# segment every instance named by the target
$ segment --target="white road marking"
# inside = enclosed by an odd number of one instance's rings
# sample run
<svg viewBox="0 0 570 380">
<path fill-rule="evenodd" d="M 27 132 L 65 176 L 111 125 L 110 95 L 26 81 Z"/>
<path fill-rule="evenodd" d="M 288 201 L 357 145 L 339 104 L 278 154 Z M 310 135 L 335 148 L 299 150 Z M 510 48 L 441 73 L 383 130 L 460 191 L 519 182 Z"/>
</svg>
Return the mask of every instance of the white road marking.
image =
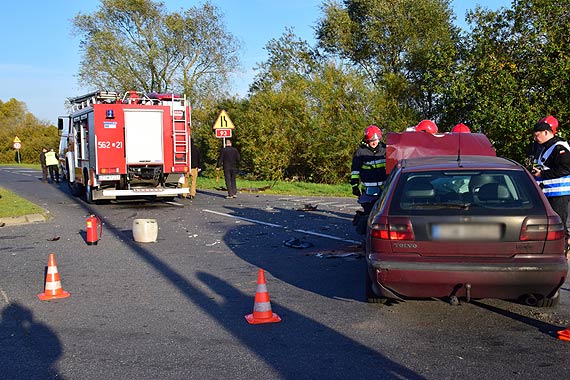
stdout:
<svg viewBox="0 0 570 380">
<path fill-rule="evenodd" d="M 334 236 L 311 231 L 305 230 L 294 229 L 293 231 L 302 233 L 316 236 L 330 239 L 342 241 L 351 243 L 360 244 L 360 243 L 361 242 L 348 239 L 346 239 Z"/>
<path fill-rule="evenodd" d="M 252 219 L 246 218 L 241 217 L 225 213 L 218 212 L 206 209 L 203 211 L 219 215 L 241 220 L 246 221 L 257 224 L 260 224 L 272 227 L 280 228 L 284 228 L 283 226 L 275 224 L 260 221 Z"/>
<path fill-rule="evenodd" d="M 10 304 L 10 303 L 9 299 L 7 295 L 2 288 L 1 290 L 0 288 L 0 294 L 2 295 L 2 299 L 4 300 L 6 304 Z"/>
<path fill-rule="evenodd" d="M 265 225 L 270 227 L 279 228 L 287 228 L 281 225 L 269 223 L 253 219 L 245 218 L 225 213 L 204 209 L 203 211 L 218 215 L 232 218 L 240 220 L 246 221 L 257 224 Z M 356 244 L 360 244 L 360 242 L 355 240 L 347 239 L 342 238 L 334 236 L 306 230 L 292 229 L 292 231 L 320 237 L 330 239 Z"/>
</svg>

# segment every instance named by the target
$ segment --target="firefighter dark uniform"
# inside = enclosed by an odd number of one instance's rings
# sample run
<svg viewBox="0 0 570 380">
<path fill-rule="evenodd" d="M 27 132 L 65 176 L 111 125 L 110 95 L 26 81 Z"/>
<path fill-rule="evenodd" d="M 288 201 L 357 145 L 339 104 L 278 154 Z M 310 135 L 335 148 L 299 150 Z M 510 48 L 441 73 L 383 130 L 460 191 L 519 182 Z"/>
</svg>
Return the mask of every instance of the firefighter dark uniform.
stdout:
<svg viewBox="0 0 570 380">
<path fill-rule="evenodd" d="M 353 223 L 357 226 L 357 232 L 363 234 L 363 228 L 362 221 L 367 218 L 374 204 L 378 198 L 380 189 L 386 179 L 386 145 L 380 141 L 382 137 L 381 130 L 377 127 L 372 125 L 366 128 L 363 139 L 353 155 L 351 169 L 351 177 L 350 182 L 353 194 L 359 197 L 358 201 L 362 206 L 364 211 L 357 214 Z"/>
</svg>

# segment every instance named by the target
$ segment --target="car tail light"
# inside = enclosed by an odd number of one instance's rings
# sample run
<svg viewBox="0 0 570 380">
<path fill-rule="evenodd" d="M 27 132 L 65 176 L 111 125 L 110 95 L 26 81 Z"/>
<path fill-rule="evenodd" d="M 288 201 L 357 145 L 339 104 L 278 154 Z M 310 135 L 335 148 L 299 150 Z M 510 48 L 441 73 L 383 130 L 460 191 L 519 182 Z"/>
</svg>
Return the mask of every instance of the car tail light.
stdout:
<svg viewBox="0 0 570 380">
<path fill-rule="evenodd" d="M 550 216 L 547 218 L 526 218 L 523 223 L 521 230 L 520 239 L 522 241 L 549 241 L 563 239 L 565 236 L 565 228 L 559 216 Z"/>
<path fill-rule="evenodd" d="M 410 219 L 406 217 L 384 217 L 372 224 L 370 234 L 372 238 L 384 240 L 413 240 L 415 239 Z"/>
</svg>

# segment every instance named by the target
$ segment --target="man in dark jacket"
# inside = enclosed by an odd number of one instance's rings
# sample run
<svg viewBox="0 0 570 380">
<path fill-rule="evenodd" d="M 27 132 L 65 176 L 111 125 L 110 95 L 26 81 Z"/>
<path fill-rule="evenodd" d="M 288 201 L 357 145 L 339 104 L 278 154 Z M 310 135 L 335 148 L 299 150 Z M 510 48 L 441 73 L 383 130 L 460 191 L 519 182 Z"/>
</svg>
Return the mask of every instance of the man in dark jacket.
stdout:
<svg viewBox="0 0 570 380">
<path fill-rule="evenodd" d="M 541 120 L 533 129 L 533 137 L 536 142 L 541 145 L 542 149 L 536 163 L 532 170 L 532 174 L 536 179 L 555 212 L 559 215 L 566 226 L 566 238 L 570 238 L 570 224 L 568 208 L 570 201 L 570 147 L 568 143 L 561 138 L 555 135 L 552 126 L 548 123 Z M 567 247 L 569 242 L 567 239 Z"/>
<path fill-rule="evenodd" d="M 353 194 L 359 197 L 358 202 L 363 206 L 363 211 L 358 212 L 353 222 L 359 234 L 366 234 L 366 228 L 365 222 L 380 194 L 380 189 L 386 179 L 386 148 L 385 144 L 381 142 L 382 134 L 379 128 L 374 125 L 366 127 L 363 139 L 353 155 L 351 169 L 351 177 L 350 182 Z"/>
<path fill-rule="evenodd" d="M 228 191 L 228 196 L 225 198 L 236 198 L 237 190 L 236 180 L 238 169 L 238 163 L 240 159 L 240 155 L 237 149 L 232 146 L 232 142 L 229 139 L 225 141 L 225 147 L 221 151 L 217 163 L 216 170 L 220 170 L 221 167 L 223 167 L 226 186 Z"/>
<path fill-rule="evenodd" d="M 46 160 L 46 156 L 47 148 L 43 147 L 41 152 L 39 156 L 42 172 L 42 182 L 45 183 L 47 182 L 48 169 L 47 167 Z"/>
</svg>

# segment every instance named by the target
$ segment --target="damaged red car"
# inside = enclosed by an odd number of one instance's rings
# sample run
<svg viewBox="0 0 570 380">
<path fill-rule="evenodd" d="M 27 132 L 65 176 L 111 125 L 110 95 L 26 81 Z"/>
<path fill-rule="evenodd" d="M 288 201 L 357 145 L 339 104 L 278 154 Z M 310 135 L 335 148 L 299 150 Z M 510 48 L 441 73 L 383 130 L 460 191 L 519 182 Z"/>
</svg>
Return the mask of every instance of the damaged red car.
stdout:
<svg viewBox="0 0 570 380">
<path fill-rule="evenodd" d="M 554 211 L 533 178 L 523 166 L 511 160 L 492 156 L 459 155 L 454 155 L 402 159 L 394 167 L 368 220 L 365 251 L 367 264 L 366 293 L 368 302 L 383 303 L 392 300 L 435 297 L 447 299 L 454 303 L 464 300 L 487 298 L 519 300 L 529 305 L 544 307 L 557 305 L 560 295 L 559 289 L 566 280 L 568 265 L 565 250 L 565 228 L 560 218 Z"/>
</svg>

